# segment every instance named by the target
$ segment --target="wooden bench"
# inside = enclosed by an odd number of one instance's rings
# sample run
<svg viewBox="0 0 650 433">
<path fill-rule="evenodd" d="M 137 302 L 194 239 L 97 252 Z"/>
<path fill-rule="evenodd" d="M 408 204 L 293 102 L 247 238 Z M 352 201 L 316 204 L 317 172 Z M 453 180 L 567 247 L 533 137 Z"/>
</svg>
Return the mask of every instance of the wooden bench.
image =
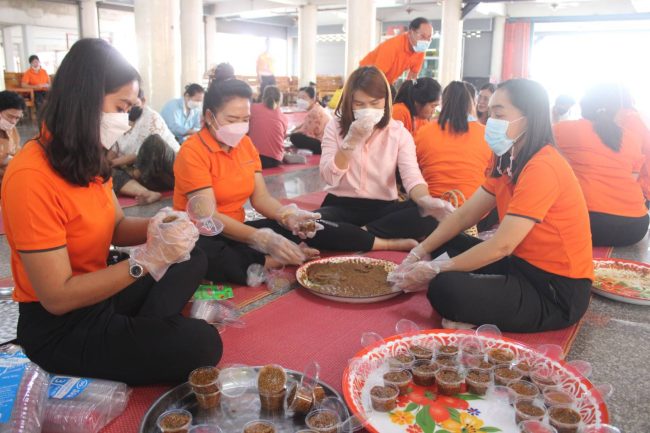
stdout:
<svg viewBox="0 0 650 433">
<path fill-rule="evenodd" d="M 318 94 L 319 100 L 326 96 L 330 96 L 334 94 L 336 90 L 343 87 L 343 76 L 333 76 L 321 75 L 317 76 L 316 83 L 316 87 Z"/>
<path fill-rule="evenodd" d="M 34 94 L 34 90 L 27 88 L 22 88 L 21 84 L 23 73 L 21 72 L 10 72 L 4 71 L 5 89 L 19 94 L 22 96 L 25 101 L 25 106 L 29 109 L 31 117 L 35 119 L 36 117 L 36 110 Z"/>
</svg>

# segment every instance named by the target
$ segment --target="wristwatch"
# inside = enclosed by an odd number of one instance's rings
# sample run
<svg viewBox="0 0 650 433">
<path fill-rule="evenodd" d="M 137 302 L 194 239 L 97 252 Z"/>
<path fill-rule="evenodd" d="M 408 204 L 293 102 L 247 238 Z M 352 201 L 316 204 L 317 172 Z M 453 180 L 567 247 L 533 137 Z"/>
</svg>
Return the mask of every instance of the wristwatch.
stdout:
<svg viewBox="0 0 650 433">
<path fill-rule="evenodd" d="M 144 270 L 143 266 L 136 262 L 134 258 L 130 257 L 128 261 L 129 261 L 129 275 L 133 278 L 137 279 L 144 275 Z"/>
</svg>

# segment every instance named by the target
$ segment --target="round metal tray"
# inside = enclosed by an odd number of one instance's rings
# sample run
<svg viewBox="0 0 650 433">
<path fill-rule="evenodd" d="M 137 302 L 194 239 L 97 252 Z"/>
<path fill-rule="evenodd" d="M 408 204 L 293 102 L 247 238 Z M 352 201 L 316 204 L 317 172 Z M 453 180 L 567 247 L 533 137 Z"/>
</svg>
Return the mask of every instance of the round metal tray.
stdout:
<svg viewBox="0 0 650 433">
<path fill-rule="evenodd" d="M 305 428 L 304 416 L 291 415 L 284 412 L 278 413 L 269 413 L 261 410 L 257 388 L 250 388 L 244 395 L 234 398 L 222 397 L 220 407 L 214 409 L 206 410 L 199 408 L 197 402 L 188 382 L 174 388 L 163 395 L 150 407 L 143 419 L 139 429 L 140 433 L 160 433 L 156 425 L 157 418 L 166 410 L 179 408 L 188 410 L 193 416 L 193 425 L 200 424 L 217 424 L 224 432 L 235 433 L 243 432 L 243 427 L 247 422 L 258 419 L 270 420 L 277 426 L 278 432 L 287 433 L 292 433 Z M 285 370 L 288 378 L 288 385 L 301 380 L 302 374 L 292 370 Z M 340 398 L 339 394 L 330 386 L 320 381 L 318 383 L 324 388 L 326 395 Z M 255 372 L 259 371 L 260 367 L 255 367 Z"/>
</svg>

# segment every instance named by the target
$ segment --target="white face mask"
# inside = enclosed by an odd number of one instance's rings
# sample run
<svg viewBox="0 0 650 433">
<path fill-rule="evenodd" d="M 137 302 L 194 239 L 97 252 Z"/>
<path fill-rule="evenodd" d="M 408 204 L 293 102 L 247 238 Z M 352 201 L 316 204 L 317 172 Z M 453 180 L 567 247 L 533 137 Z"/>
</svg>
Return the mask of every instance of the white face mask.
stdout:
<svg viewBox="0 0 650 433">
<path fill-rule="evenodd" d="M 309 101 L 308 101 L 304 99 L 297 99 L 296 104 L 299 109 L 306 110 L 308 109 L 310 104 Z"/>
<path fill-rule="evenodd" d="M 0 130 L 6 131 L 6 132 L 12 129 L 15 125 L 4 118 L 5 117 L 0 116 Z"/>
<path fill-rule="evenodd" d="M 361 109 L 353 110 L 355 120 L 360 120 L 366 118 L 372 119 L 374 125 L 378 124 L 384 116 L 384 109 L 382 108 L 380 109 L 370 108 Z"/>
<path fill-rule="evenodd" d="M 249 127 L 249 122 L 239 122 L 225 125 L 219 125 L 219 129 L 216 129 L 213 124 L 209 125 L 214 133 L 217 140 L 233 148 L 237 147 L 244 136 L 248 133 Z M 215 115 L 209 111 L 208 111 L 212 116 L 214 123 L 218 125 Z"/>
<path fill-rule="evenodd" d="M 101 117 L 100 124 L 100 138 L 102 145 L 106 150 L 110 149 L 119 138 L 131 128 L 129 124 L 128 113 L 107 113 L 103 112 Z"/>
<path fill-rule="evenodd" d="M 191 110 L 198 110 L 202 108 L 202 103 L 201 101 L 189 100 L 187 104 L 188 108 Z"/>
</svg>

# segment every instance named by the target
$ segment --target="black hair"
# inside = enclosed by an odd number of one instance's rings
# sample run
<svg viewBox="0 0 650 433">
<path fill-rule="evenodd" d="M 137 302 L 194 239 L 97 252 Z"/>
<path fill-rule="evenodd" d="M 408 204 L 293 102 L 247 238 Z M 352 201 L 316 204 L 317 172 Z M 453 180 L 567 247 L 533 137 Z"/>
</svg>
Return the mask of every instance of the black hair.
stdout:
<svg viewBox="0 0 650 433">
<path fill-rule="evenodd" d="M 28 63 L 31 64 L 33 60 L 39 60 L 40 63 L 40 60 L 38 56 L 36 55 L 30 55 L 28 59 Z"/>
<path fill-rule="evenodd" d="M 604 144 L 611 149 L 617 152 L 620 150 L 623 131 L 621 127 L 616 123 L 616 115 L 622 107 L 622 101 L 623 91 L 619 85 L 610 83 L 605 83 L 593 87 L 588 90 L 581 101 L 582 117 L 591 121 L 594 130 Z"/>
<path fill-rule="evenodd" d="M 512 182 L 516 183 L 520 174 L 530 159 L 540 150 L 547 145 L 555 145 L 550 116 L 550 111 L 548 94 L 542 85 L 535 81 L 526 79 L 512 79 L 498 84 L 497 90 L 504 90 L 508 94 L 511 104 L 518 109 L 526 119 L 527 125 L 524 135 L 520 138 L 523 142 L 513 163 Z M 494 158 L 494 163 L 491 174 L 492 178 L 501 176 L 497 166 L 501 160 L 501 170 L 510 164 L 509 157 L 504 157 L 511 154 L 512 149 L 501 158 Z"/>
<path fill-rule="evenodd" d="M 428 77 L 422 77 L 415 80 L 406 80 L 401 86 L 395 97 L 394 103 L 404 103 L 408 108 L 412 118 L 414 118 L 417 114 L 417 105 L 422 106 L 439 100 L 441 95 L 441 86 L 435 79 Z"/>
<path fill-rule="evenodd" d="M 270 109 L 274 109 L 277 103 L 279 106 L 282 96 L 282 95 L 278 87 L 270 85 L 265 87 L 262 99 L 263 104 Z"/>
<path fill-rule="evenodd" d="M 252 97 L 252 89 L 246 82 L 236 79 L 229 79 L 221 82 L 213 81 L 205 95 L 203 106 L 203 116 L 205 117 L 206 113 L 209 109 L 214 115 L 225 104 L 231 100 L 238 97 L 242 98 L 251 99 Z"/>
<path fill-rule="evenodd" d="M 98 176 L 107 181 L 111 174 L 111 168 L 105 157 L 105 152 L 100 139 L 100 124 L 105 96 L 115 92 L 124 86 L 135 81 L 140 82 L 140 77 L 138 73 L 115 48 L 102 39 L 88 38 L 77 41 L 64 58 L 55 76 L 47 99 L 44 105 L 39 124 L 45 126 L 38 139 L 45 148 L 48 160 L 55 171 L 70 183 L 81 186 L 86 186 Z"/>
<path fill-rule="evenodd" d="M 306 86 L 299 89 L 299 93 L 301 91 L 306 93 L 310 98 L 310 99 L 315 100 L 316 96 L 316 92 L 314 87 L 310 86 Z"/>
<path fill-rule="evenodd" d="M 195 83 L 192 83 L 185 86 L 185 90 L 184 94 L 190 97 L 192 97 L 200 93 L 205 93 L 205 89 L 200 85 Z"/>
<path fill-rule="evenodd" d="M 15 109 L 23 111 L 26 107 L 25 102 L 23 97 L 13 91 L 4 91 L 0 91 L 0 112 L 9 109 Z"/>
<path fill-rule="evenodd" d="M 438 123 L 443 131 L 449 123 L 452 133 L 464 133 L 469 130 L 468 121 L 468 114 L 473 103 L 474 96 L 465 82 L 457 81 L 453 81 L 447 85 L 442 94 L 442 108 L 438 118 Z"/>
<path fill-rule="evenodd" d="M 488 90 L 493 94 L 496 90 L 496 86 L 492 83 L 487 82 L 489 83 L 484 84 L 479 88 L 479 92 L 484 90 Z"/>
<path fill-rule="evenodd" d="M 409 30 L 418 30 L 422 24 L 426 24 L 424 23 L 430 24 L 428 19 L 423 17 L 417 17 L 409 23 Z"/>
<path fill-rule="evenodd" d="M 217 65 L 211 78 L 212 81 L 216 81 L 218 82 L 226 80 L 235 78 L 234 68 L 231 64 L 224 62 Z"/>
</svg>

